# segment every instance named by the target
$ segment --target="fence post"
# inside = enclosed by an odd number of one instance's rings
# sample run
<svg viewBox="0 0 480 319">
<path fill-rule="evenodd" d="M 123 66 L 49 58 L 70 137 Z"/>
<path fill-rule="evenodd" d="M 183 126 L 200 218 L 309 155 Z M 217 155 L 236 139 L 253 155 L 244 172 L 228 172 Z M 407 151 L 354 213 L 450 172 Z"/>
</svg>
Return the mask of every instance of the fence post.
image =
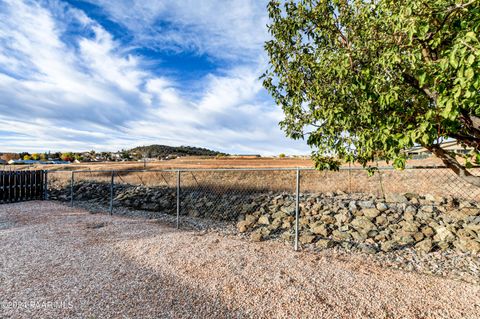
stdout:
<svg viewBox="0 0 480 319">
<path fill-rule="evenodd" d="M 74 207 L 74 171 L 72 171 L 71 176 L 71 207 Z"/>
<path fill-rule="evenodd" d="M 114 171 L 111 172 L 111 177 L 110 194 L 110 207 L 109 209 L 110 215 L 113 215 L 113 206 L 114 188 Z"/>
<path fill-rule="evenodd" d="M 177 192 L 176 197 L 177 201 L 176 206 L 177 211 L 176 224 L 177 229 L 179 229 L 179 225 L 180 207 L 180 174 L 181 174 L 179 169 L 177 172 Z"/>
<path fill-rule="evenodd" d="M 299 198 L 300 178 L 300 171 L 297 167 L 296 174 L 296 197 L 295 216 L 295 248 L 294 246 L 295 251 L 298 251 L 298 247 L 299 227 Z"/>
<path fill-rule="evenodd" d="M 48 170 L 45 170 L 44 173 L 44 200 L 48 200 Z"/>
</svg>

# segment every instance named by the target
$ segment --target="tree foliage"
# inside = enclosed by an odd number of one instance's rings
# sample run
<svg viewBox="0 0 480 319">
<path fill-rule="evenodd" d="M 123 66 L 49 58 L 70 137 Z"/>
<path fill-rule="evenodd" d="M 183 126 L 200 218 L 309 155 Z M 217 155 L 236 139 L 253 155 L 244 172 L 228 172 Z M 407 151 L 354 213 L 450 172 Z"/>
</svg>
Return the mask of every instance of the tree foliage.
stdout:
<svg viewBox="0 0 480 319">
<path fill-rule="evenodd" d="M 480 40 L 480 0 L 399 0 L 300 0 L 295 1 L 270 1 L 268 8 L 271 23 L 269 27 L 272 39 L 264 44 L 270 60 L 270 66 L 264 75 L 264 85 L 284 111 L 285 117 L 280 124 L 289 136 L 296 139 L 306 138 L 309 145 L 315 148 L 314 157 L 319 168 L 336 168 L 332 156 L 351 162 L 357 161 L 365 166 L 376 157 L 392 160 L 395 167 L 404 168 L 406 158 L 404 150 L 415 145 L 422 145 L 439 157 L 459 175 L 473 183 L 480 184 L 453 155 L 441 148 L 440 141 L 453 138 L 463 145 L 471 147 L 478 152 L 480 145 Z"/>
<path fill-rule="evenodd" d="M 226 155 L 226 154 L 204 148 L 195 147 L 187 146 L 182 146 L 176 147 L 164 145 L 150 145 L 148 146 L 142 146 L 134 148 L 129 151 L 132 154 L 136 153 L 140 155 L 144 158 L 160 158 L 170 156 L 207 156 Z"/>
<path fill-rule="evenodd" d="M 73 162 L 75 159 L 75 155 L 71 152 L 65 152 L 67 153 L 62 153 L 60 157 L 61 160 L 66 161 Z"/>
</svg>

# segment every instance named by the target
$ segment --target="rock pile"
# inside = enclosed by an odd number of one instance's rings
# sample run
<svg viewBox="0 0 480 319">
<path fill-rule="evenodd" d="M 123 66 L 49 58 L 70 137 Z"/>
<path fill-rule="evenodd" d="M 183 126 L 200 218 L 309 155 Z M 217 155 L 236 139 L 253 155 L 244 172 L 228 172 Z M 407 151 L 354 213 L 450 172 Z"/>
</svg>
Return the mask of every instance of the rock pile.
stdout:
<svg viewBox="0 0 480 319">
<path fill-rule="evenodd" d="M 339 245 L 346 248 L 355 246 L 367 252 L 390 251 L 406 247 L 414 247 L 418 252 L 427 253 L 431 251 L 453 249 L 461 252 L 480 253 L 480 203 L 429 195 L 421 196 L 414 194 L 389 194 L 384 199 L 365 194 L 326 193 L 324 194 L 302 194 L 300 200 L 299 236 L 300 244 L 323 248 Z M 239 232 L 247 234 L 255 241 L 280 238 L 286 241 L 293 241 L 295 218 L 295 199 L 294 194 L 218 192 L 204 188 L 194 188 L 181 190 L 181 214 L 224 221 L 235 221 Z M 115 189 L 114 205 L 171 214 L 176 214 L 176 189 L 165 187 L 149 187 L 126 185 L 117 185 Z M 75 186 L 75 200 L 87 200 L 105 204 L 109 203 L 110 189 L 108 184 L 91 183 L 85 182 Z M 60 189 L 50 191 L 50 199 L 69 200 L 69 189 Z"/>
<path fill-rule="evenodd" d="M 365 251 L 389 251 L 406 247 L 413 247 L 420 252 L 427 253 L 431 251 L 453 249 L 463 252 L 480 253 L 480 205 L 472 202 L 429 196 L 419 196 L 414 194 L 392 195 L 382 199 L 363 194 L 311 194 L 302 196 L 300 201 L 299 240 L 301 244 L 312 244 L 320 248 L 330 247 L 337 244 L 348 247 L 356 245 Z M 292 240 L 295 217 L 295 202 L 292 195 L 282 194 L 272 198 L 267 202 L 259 203 L 259 209 L 245 215 L 237 224 L 238 230 L 243 233 L 250 232 L 252 240 L 260 240 L 275 237 Z"/>
<path fill-rule="evenodd" d="M 273 193 L 262 194 L 258 193 L 242 193 L 238 191 L 224 192 L 219 192 L 211 189 L 205 188 L 182 188 L 180 193 L 181 199 L 181 205 L 180 214 L 194 217 L 198 217 L 224 221 L 237 221 L 239 215 L 253 211 L 258 207 L 260 202 L 267 201 L 273 196 Z M 114 190 L 114 207 L 126 207 L 134 209 L 171 214 L 176 214 L 176 189 L 164 186 L 154 187 L 137 186 L 133 185 L 117 184 Z M 74 187 L 74 197 L 75 201 L 91 201 L 108 206 L 110 198 L 110 185 L 105 183 L 77 182 Z M 49 189 L 49 198 L 53 200 L 70 201 L 70 188 Z"/>
<path fill-rule="evenodd" d="M 151 211 L 159 211 L 172 214 L 176 211 L 176 190 L 166 187 L 162 187 L 148 188 L 150 187 L 117 184 L 114 189 L 114 206 L 120 206 Z M 77 182 L 74 188 L 74 201 L 93 201 L 104 205 L 108 205 L 110 200 L 110 185 L 106 183 Z M 67 188 L 49 189 L 49 199 L 55 200 L 66 201 L 70 201 L 70 189 Z"/>
</svg>

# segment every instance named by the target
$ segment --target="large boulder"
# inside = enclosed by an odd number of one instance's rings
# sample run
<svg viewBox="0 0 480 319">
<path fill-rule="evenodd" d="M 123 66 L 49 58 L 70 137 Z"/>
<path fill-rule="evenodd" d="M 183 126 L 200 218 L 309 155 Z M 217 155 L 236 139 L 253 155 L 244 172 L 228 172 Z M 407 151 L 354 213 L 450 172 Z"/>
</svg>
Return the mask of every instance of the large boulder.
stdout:
<svg viewBox="0 0 480 319">
<path fill-rule="evenodd" d="M 450 243 L 454 241 L 455 240 L 455 236 L 453 232 L 447 227 L 445 226 L 440 226 L 442 227 L 438 227 L 434 230 L 436 231 L 436 235 L 434 236 L 434 240 L 440 242 L 445 242 Z"/>
<path fill-rule="evenodd" d="M 424 240 L 419 242 L 415 245 L 415 249 L 420 252 L 423 253 L 428 253 L 432 250 L 433 244 L 431 239 L 424 239 Z"/>
<path fill-rule="evenodd" d="M 389 194 L 385 194 L 385 198 L 386 202 L 391 203 L 408 203 L 408 200 L 406 196 L 401 194 L 391 193 L 387 193 Z"/>
<path fill-rule="evenodd" d="M 369 231 L 377 229 L 377 228 L 373 222 L 368 218 L 363 216 L 359 216 L 361 217 L 356 217 L 351 223 L 351 224 L 357 231 L 365 233 L 368 233 Z"/>
<path fill-rule="evenodd" d="M 380 211 L 376 208 L 366 208 L 362 210 L 364 216 L 370 219 L 371 220 L 377 217 L 380 213 Z"/>
</svg>

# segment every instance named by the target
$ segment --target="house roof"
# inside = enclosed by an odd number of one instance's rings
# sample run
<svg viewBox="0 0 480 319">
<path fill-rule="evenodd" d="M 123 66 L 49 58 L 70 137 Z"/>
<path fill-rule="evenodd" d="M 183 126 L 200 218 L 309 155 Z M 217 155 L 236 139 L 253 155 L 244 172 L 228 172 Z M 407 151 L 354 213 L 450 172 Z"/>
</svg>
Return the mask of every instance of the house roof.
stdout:
<svg viewBox="0 0 480 319">
<path fill-rule="evenodd" d="M 461 145 L 455 140 L 450 140 L 452 141 L 447 141 L 440 144 L 440 145 L 443 149 L 451 151 L 460 150 L 469 150 L 473 149 L 469 147 L 464 147 Z M 416 146 L 407 150 L 407 153 L 412 154 L 429 153 L 427 152 L 431 152 L 425 148 L 421 146 Z"/>
</svg>

